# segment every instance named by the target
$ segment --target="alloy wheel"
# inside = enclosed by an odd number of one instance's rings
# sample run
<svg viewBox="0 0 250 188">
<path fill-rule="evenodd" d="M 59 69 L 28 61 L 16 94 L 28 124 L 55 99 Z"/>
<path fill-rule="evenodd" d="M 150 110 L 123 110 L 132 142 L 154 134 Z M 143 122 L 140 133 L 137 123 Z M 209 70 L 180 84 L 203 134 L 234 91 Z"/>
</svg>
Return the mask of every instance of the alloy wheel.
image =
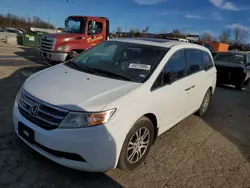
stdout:
<svg viewBox="0 0 250 188">
<path fill-rule="evenodd" d="M 150 134 L 149 130 L 145 127 L 141 127 L 143 128 L 138 129 L 133 135 L 129 141 L 127 148 L 127 159 L 129 163 L 133 164 L 137 162 L 143 157 L 146 152 L 149 145 L 150 139 Z"/>
</svg>

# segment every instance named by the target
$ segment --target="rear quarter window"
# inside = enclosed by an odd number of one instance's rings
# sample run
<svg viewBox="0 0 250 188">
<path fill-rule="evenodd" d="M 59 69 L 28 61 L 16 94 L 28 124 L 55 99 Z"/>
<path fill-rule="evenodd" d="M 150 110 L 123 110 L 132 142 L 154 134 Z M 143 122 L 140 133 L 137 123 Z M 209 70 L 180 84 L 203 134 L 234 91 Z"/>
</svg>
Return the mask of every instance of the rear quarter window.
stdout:
<svg viewBox="0 0 250 188">
<path fill-rule="evenodd" d="M 186 59 L 188 75 L 190 75 L 198 72 L 202 70 L 203 68 L 202 56 L 202 52 L 200 50 L 196 49 L 187 49 L 186 52 Z"/>
<path fill-rule="evenodd" d="M 204 70 L 208 70 L 212 68 L 214 66 L 213 61 L 211 58 L 211 56 L 209 55 L 210 54 L 204 51 L 202 51 L 202 55 L 203 65 Z"/>
</svg>

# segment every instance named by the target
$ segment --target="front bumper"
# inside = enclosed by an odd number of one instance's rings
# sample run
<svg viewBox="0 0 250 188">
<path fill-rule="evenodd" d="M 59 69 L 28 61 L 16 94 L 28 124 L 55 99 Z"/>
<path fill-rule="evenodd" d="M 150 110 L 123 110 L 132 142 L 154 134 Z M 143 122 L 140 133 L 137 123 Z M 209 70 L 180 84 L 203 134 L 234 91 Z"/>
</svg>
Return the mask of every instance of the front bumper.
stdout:
<svg viewBox="0 0 250 188">
<path fill-rule="evenodd" d="M 105 127 L 108 126 L 115 126 L 109 122 L 109 125 L 103 125 L 90 128 L 70 129 L 62 129 L 58 128 L 53 130 L 46 130 L 37 126 L 28 120 L 20 114 L 16 101 L 13 110 L 13 121 L 15 126 L 15 130 L 18 136 L 28 145 L 33 149 L 41 154 L 46 157 L 57 163 L 67 167 L 80 170 L 101 172 L 109 170 L 115 168 L 117 163 L 118 155 L 116 143 L 113 137 L 110 133 Z M 34 131 L 34 142 L 30 142 L 19 134 L 18 127 L 20 122 L 26 126 Z M 68 159 L 62 156 L 55 155 L 55 153 L 50 151 L 62 152 L 74 154 L 81 156 L 84 161 L 80 161 Z"/>
<path fill-rule="evenodd" d="M 67 60 L 66 59 L 68 55 L 68 53 L 60 53 L 50 52 L 46 52 L 41 50 L 40 52 L 41 56 L 45 57 L 45 58 L 50 60 L 53 61 L 63 62 Z"/>
</svg>

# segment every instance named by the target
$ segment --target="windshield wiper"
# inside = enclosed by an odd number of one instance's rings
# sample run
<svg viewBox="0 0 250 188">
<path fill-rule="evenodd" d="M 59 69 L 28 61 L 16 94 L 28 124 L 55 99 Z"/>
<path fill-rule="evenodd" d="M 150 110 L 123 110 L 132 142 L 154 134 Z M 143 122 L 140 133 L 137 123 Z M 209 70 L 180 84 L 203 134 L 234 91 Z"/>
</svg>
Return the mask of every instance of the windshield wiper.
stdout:
<svg viewBox="0 0 250 188">
<path fill-rule="evenodd" d="M 96 72 L 106 74 L 104 75 L 109 75 L 115 77 L 120 78 L 124 80 L 131 81 L 131 79 L 129 78 L 115 73 L 100 69 L 90 69 Z"/>
<path fill-rule="evenodd" d="M 72 65 L 79 70 L 91 73 L 97 74 L 99 73 L 112 76 L 115 77 L 120 78 L 124 80 L 131 81 L 131 79 L 121 75 L 111 72 L 104 70 L 99 69 L 91 68 L 80 66 L 75 63 L 71 61 L 70 61 L 69 65 Z"/>
<path fill-rule="evenodd" d="M 72 65 L 79 70 L 92 73 L 97 73 L 97 71 L 95 71 L 95 70 L 80 66 L 72 61 L 71 60 L 69 64 Z"/>
</svg>

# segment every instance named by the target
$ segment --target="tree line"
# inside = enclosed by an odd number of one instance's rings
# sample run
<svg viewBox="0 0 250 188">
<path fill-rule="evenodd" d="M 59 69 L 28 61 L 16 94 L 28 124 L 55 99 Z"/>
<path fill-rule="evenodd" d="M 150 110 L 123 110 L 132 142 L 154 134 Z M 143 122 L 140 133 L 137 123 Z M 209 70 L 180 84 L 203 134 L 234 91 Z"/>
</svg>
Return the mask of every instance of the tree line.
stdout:
<svg viewBox="0 0 250 188">
<path fill-rule="evenodd" d="M 6 13 L 8 14 L 0 14 L 0 27 L 8 27 L 17 28 L 30 29 L 30 27 L 46 28 L 51 29 L 55 29 L 55 27 L 51 24 L 41 19 L 40 17 L 36 16 L 26 18 L 22 16 L 18 16 L 11 13 Z"/>
<path fill-rule="evenodd" d="M 236 27 L 233 29 L 224 29 L 218 37 L 214 37 L 210 32 L 206 32 L 200 35 L 200 40 L 205 41 L 212 41 L 226 43 L 231 45 L 238 46 L 242 45 L 246 43 L 249 36 L 249 32 L 245 29 L 240 27 Z M 111 34 L 116 37 L 125 37 L 124 34 L 128 35 L 130 37 L 139 37 L 146 36 L 149 30 L 150 26 L 147 26 L 143 29 L 130 29 L 129 32 L 122 32 L 122 28 L 120 27 L 116 27 L 118 28 L 111 33 Z M 187 33 L 184 33 L 177 29 L 174 29 L 173 31 L 169 33 L 165 33 L 166 35 L 168 34 L 172 34 L 173 37 L 183 37 L 187 36 Z M 163 35 L 164 37 L 164 33 L 162 34 L 155 34 L 155 38 L 156 37 L 159 35 Z"/>
</svg>

